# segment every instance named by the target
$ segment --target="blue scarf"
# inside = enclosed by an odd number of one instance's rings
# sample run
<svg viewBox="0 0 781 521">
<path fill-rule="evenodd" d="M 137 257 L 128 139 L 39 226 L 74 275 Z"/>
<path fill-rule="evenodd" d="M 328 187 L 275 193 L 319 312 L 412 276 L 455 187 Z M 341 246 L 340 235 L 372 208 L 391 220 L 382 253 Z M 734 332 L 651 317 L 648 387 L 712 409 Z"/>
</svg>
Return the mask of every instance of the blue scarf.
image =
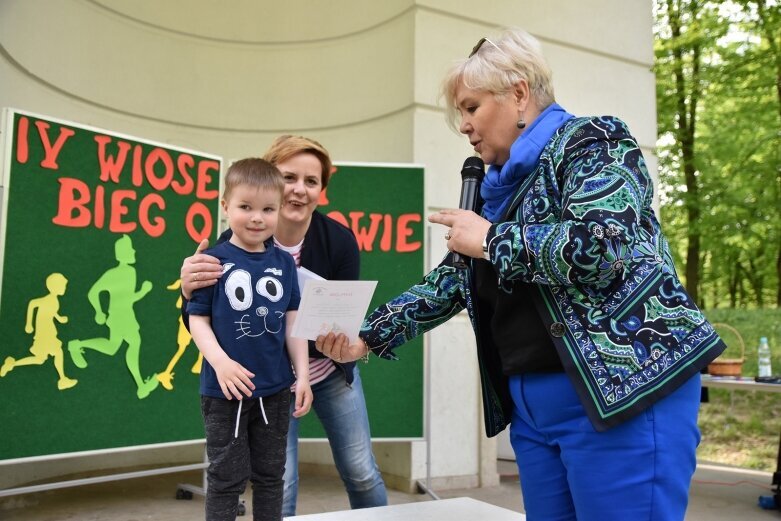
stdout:
<svg viewBox="0 0 781 521">
<path fill-rule="evenodd" d="M 553 103 L 543 111 L 517 139 L 511 146 L 509 160 L 502 166 L 490 165 L 481 186 L 480 193 L 485 202 L 483 209 L 484 216 L 493 223 L 502 218 L 512 198 L 523 181 L 536 167 L 543 149 L 557 130 L 562 127 L 565 122 L 574 117 L 557 104 Z"/>
</svg>

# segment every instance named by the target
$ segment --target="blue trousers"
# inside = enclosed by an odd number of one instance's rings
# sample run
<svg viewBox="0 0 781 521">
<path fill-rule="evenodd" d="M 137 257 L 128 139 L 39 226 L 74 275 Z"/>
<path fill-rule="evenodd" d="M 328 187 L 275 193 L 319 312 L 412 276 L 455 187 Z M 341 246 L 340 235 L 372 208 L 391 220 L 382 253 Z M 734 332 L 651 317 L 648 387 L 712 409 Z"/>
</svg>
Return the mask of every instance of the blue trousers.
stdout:
<svg viewBox="0 0 781 521">
<path fill-rule="evenodd" d="M 373 455 L 368 417 L 360 376 L 356 365 L 353 384 L 348 386 L 339 368 L 324 380 L 312 386 L 314 398 L 313 408 L 326 433 L 337 470 L 344 484 L 352 509 L 364 508 L 387 505 L 387 494 L 384 482 Z M 287 441 L 287 450 L 284 480 L 284 496 L 282 514 L 286 517 L 295 515 L 298 489 L 298 462 L 299 420 L 291 415 Z M 291 407 L 295 406 L 292 399 Z"/>
<path fill-rule="evenodd" d="M 684 519 L 690 482 L 696 466 L 696 450 L 700 437 L 697 421 L 701 386 L 699 374 L 693 377 L 674 392 L 635 417 L 604 432 L 597 432 L 592 427 L 568 377 L 562 373 L 552 374 L 530 374 L 511 377 L 509 386 L 515 404 L 509 433 L 518 466 L 525 510 L 528 520 L 562 521 L 567 520 L 590 521 L 630 520 L 643 521 L 675 521 Z"/>
</svg>

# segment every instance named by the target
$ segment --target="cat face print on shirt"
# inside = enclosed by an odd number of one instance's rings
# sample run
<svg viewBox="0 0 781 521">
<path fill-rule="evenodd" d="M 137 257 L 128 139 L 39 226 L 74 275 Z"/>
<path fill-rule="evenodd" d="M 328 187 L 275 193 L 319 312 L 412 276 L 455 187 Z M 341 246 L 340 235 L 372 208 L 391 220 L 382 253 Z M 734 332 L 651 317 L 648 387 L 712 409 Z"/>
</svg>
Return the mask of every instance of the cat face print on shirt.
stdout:
<svg viewBox="0 0 781 521">
<path fill-rule="evenodd" d="M 258 280 L 253 281 L 252 276 L 248 271 L 241 269 L 232 270 L 234 263 L 225 263 L 223 270 L 223 276 L 225 280 L 224 288 L 231 307 L 236 313 L 236 340 L 245 337 L 258 337 L 266 333 L 276 334 L 282 329 L 285 315 L 284 311 L 273 305 L 281 300 L 284 295 L 284 289 L 281 281 L 282 271 L 276 268 L 267 268 Z"/>
</svg>

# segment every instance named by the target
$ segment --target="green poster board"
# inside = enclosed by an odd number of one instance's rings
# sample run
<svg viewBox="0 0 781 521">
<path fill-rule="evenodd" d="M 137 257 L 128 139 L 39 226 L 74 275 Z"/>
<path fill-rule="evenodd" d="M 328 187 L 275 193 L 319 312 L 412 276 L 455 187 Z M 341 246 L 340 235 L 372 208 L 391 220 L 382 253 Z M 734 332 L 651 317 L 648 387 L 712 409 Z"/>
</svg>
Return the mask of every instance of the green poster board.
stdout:
<svg viewBox="0 0 781 521">
<path fill-rule="evenodd" d="M 217 238 L 221 158 L 31 113 L 10 110 L 5 112 L 0 236 L 0 462 L 34 457 L 203 439 L 203 429 L 198 400 L 197 349 L 180 326 L 178 276 L 183 257 L 191 254 L 202 237 Z M 349 224 L 362 244 L 362 278 L 380 280 L 372 306 L 396 294 L 421 277 L 423 262 L 423 172 L 421 167 L 339 164 L 320 209 Z M 412 345 L 403 348 L 401 363 L 375 359 L 361 368 L 373 433 L 378 438 L 420 438 L 423 434 L 423 350 Z M 301 428 L 304 437 L 322 437 L 311 417 Z"/>
<path fill-rule="evenodd" d="M 204 437 L 199 407 L 197 375 L 190 372 L 199 352 L 191 342 L 176 365 L 170 391 L 154 377 L 165 370 L 178 348 L 178 276 L 182 259 L 203 237 L 216 238 L 221 158 L 19 111 L 5 112 L 2 224 L 0 231 L 2 248 L 0 298 L 0 438 L 0 460 L 196 439 Z M 83 349 L 87 367 L 76 368 L 67 346 L 74 340 L 98 344 L 114 354 Z M 101 313 L 96 312 L 88 296 L 93 287 Z M 132 373 L 141 377 L 142 386 L 138 387 Z M 63 378 L 57 373 L 61 359 Z M 95 316 L 109 312 L 109 318 Z"/>
<path fill-rule="evenodd" d="M 400 165 L 338 163 L 318 210 L 353 229 L 361 251 L 361 279 L 379 281 L 369 310 L 399 294 L 422 279 L 424 262 L 423 239 L 424 171 L 421 166 Z M 400 438 L 419 439 L 423 438 L 423 339 L 418 337 L 397 350 L 400 361 L 385 361 L 372 356 L 368 364 L 358 363 L 365 394 L 373 439 Z M 301 423 L 301 438 L 321 438 L 326 437 L 314 414 L 309 414 Z"/>
</svg>

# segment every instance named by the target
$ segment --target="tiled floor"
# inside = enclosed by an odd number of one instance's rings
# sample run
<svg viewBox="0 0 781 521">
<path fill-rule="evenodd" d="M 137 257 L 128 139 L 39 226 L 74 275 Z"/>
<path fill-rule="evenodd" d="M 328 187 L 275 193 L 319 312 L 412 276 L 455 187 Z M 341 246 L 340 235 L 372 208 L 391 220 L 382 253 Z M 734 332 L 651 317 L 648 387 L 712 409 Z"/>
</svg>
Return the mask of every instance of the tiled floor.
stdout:
<svg viewBox="0 0 781 521">
<path fill-rule="evenodd" d="M 49 491 L 0 499 L 0 521 L 179 521 L 203 519 L 203 498 L 196 496 L 190 500 L 175 500 L 177 483 L 200 483 L 201 477 L 199 472 L 187 472 Z M 761 510 L 757 505 L 758 496 L 770 494 L 771 474 L 702 465 L 698 469 L 692 486 L 687 521 L 750 520 L 781 519 L 781 511 Z M 334 478 L 302 476 L 298 515 L 330 511 L 347 510 L 349 506 L 340 481 Z M 440 498 L 469 497 L 508 509 L 523 512 L 517 476 L 513 474 L 514 464 L 500 462 L 499 472 L 505 476 L 497 487 L 435 491 Z M 390 504 L 395 504 L 433 500 L 430 496 L 423 494 L 408 494 L 392 490 L 388 492 Z M 252 519 L 249 515 L 239 519 Z"/>
</svg>

